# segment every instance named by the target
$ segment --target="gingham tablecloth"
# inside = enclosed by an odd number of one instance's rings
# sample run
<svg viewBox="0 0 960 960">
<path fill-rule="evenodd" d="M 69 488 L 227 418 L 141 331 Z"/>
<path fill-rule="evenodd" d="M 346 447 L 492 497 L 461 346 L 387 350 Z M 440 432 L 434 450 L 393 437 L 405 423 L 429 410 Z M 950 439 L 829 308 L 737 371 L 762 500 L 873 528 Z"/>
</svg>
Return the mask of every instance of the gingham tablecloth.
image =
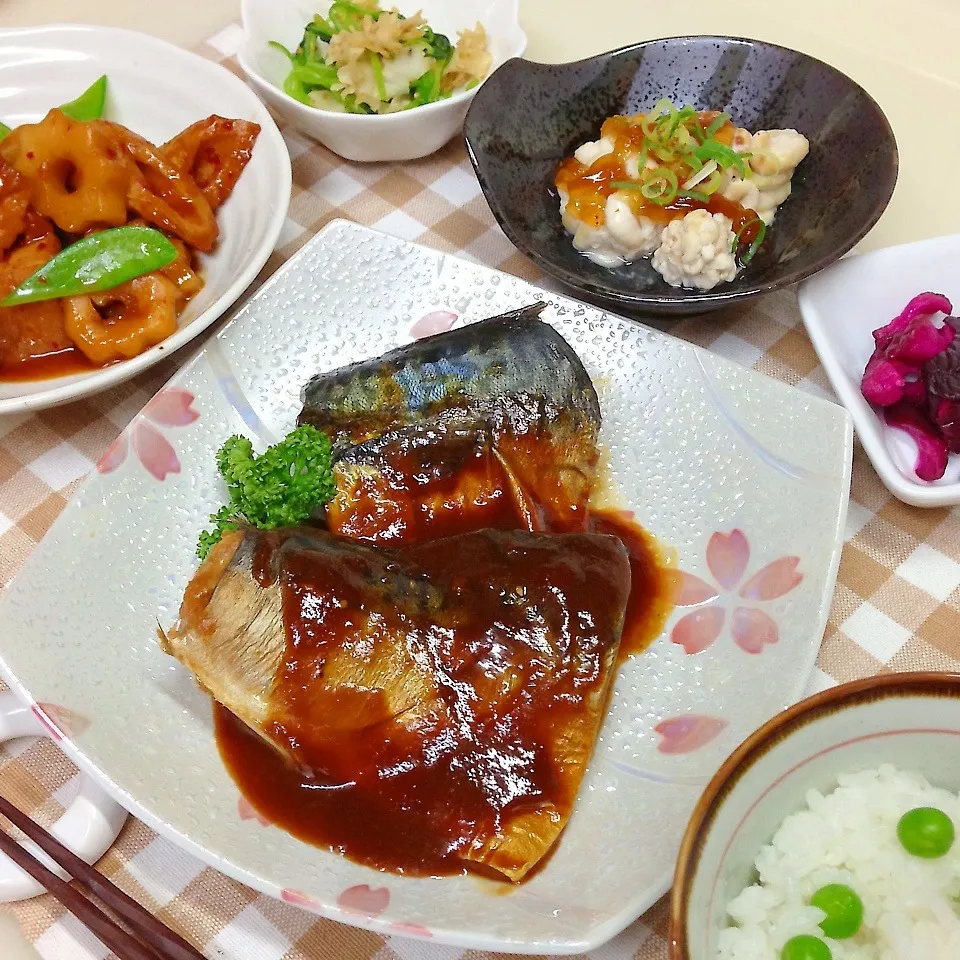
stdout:
<svg viewBox="0 0 960 960">
<path fill-rule="evenodd" d="M 855 454 L 851 499 L 838 583 L 811 689 L 893 670 L 956 669 L 960 658 L 960 510 L 923 510 L 906 506 L 886 491 L 859 447 Z M 374 934 L 327 921 L 261 895 L 213 871 L 132 818 L 98 868 L 213 959 L 260 960 L 491 960 L 492 955 Z M 493 221 L 459 140 L 425 160 L 400 165 L 348 163 L 289 129 L 283 132 L 293 161 L 293 198 L 278 248 L 259 279 L 263 280 L 329 220 L 341 217 L 539 282 L 540 272 L 510 244 Z M 90 399 L 30 416 L 0 417 L 0 588 L 6 586 L 111 441 L 172 372 L 180 356 L 127 384 Z M 806 391 L 830 398 L 830 388 L 800 321 L 795 292 L 791 289 L 730 310 L 675 323 L 670 332 Z M 44 823 L 57 818 L 76 788 L 73 767 L 49 742 L 16 741 L 1 753 L 0 776 L 4 794 Z M 48 895 L 9 908 L 44 960 L 104 960 L 112 956 Z M 591 960 L 667 960 L 666 901 L 662 901 L 615 940 L 590 954 Z M 236 25 L 215 36 L 200 52 L 239 72 L 231 60 L 241 36 Z"/>
</svg>

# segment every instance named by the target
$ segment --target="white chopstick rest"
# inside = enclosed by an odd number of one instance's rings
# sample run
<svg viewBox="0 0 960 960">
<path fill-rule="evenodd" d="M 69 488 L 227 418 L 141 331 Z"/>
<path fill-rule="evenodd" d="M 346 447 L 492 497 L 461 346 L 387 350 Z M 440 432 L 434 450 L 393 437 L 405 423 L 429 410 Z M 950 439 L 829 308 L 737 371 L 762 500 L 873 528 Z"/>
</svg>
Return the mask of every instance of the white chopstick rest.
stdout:
<svg viewBox="0 0 960 960">
<path fill-rule="evenodd" d="M 51 835 L 85 861 L 92 864 L 99 860 L 115 841 L 127 817 L 127 812 L 87 775 L 81 772 L 80 791 L 61 816 L 48 830 Z M 27 736 L 43 736 L 57 742 L 49 730 L 39 721 L 30 708 L 21 703 L 12 692 L 0 693 L 0 743 Z M 0 854 L 0 902 L 6 903 L 24 900 L 46 893 L 45 889 L 4 854 Z M 51 870 L 64 879 L 71 878 L 31 841 L 21 841 L 21 845 Z"/>
</svg>

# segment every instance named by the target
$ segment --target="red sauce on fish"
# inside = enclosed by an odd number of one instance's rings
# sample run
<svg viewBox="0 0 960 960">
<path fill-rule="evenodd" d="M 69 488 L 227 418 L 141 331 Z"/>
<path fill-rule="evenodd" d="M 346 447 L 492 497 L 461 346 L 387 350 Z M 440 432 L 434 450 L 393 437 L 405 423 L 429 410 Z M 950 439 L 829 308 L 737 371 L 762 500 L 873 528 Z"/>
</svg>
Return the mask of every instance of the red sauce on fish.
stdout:
<svg viewBox="0 0 960 960">
<path fill-rule="evenodd" d="M 677 570 L 671 564 L 671 560 L 654 536 L 633 520 L 630 514 L 619 511 L 593 511 L 589 525 L 592 532 L 618 537 L 627 549 L 631 570 L 631 585 L 618 656 L 620 662 L 643 652 L 662 632 L 675 604 L 679 583 Z"/>
<path fill-rule="evenodd" d="M 402 449 L 384 457 L 382 463 L 385 468 L 372 473 L 357 469 L 354 486 L 327 505 L 326 523 L 332 531 L 351 538 L 391 546 L 441 538 L 465 531 L 488 528 L 541 530 L 546 527 L 541 506 L 512 487 L 507 469 L 490 445 L 473 436 L 467 436 L 442 445 L 443 458 L 434 462 L 429 459 L 429 450 Z"/>
</svg>

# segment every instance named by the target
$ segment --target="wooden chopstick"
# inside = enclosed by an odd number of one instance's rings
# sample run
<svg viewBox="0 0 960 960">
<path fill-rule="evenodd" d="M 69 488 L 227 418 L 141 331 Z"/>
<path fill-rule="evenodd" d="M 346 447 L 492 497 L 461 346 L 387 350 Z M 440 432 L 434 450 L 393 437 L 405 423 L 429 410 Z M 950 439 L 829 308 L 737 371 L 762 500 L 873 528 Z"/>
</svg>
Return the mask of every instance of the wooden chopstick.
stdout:
<svg viewBox="0 0 960 960">
<path fill-rule="evenodd" d="M 0 849 L 43 886 L 122 960 L 205 960 L 199 952 L 96 870 L 74 854 L 0 794 L 0 812 L 61 867 L 83 888 L 96 896 L 129 925 L 136 935 L 132 935 L 82 893 L 51 871 L 5 832 L 0 829 Z"/>
</svg>

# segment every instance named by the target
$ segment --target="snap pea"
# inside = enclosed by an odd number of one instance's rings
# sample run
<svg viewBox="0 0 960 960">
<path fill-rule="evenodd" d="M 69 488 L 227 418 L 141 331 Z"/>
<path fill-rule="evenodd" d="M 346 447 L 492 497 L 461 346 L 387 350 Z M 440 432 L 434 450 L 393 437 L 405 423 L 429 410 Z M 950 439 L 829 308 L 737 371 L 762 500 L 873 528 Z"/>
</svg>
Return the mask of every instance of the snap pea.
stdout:
<svg viewBox="0 0 960 960">
<path fill-rule="evenodd" d="M 107 89 L 107 75 L 102 75 L 88 88 L 74 100 L 62 105 L 59 109 L 70 118 L 79 121 L 89 121 L 102 118 L 105 105 Z"/>
<path fill-rule="evenodd" d="M 137 277 L 164 267 L 177 257 L 177 250 L 168 238 L 155 229 L 138 226 L 125 226 L 93 233 L 68 246 L 24 281 L 0 303 L 4 307 L 109 290 Z"/>
<path fill-rule="evenodd" d="M 0 122 L 0 141 L 4 138 L 10 133 L 12 132 L 10 127 Z"/>
</svg>

